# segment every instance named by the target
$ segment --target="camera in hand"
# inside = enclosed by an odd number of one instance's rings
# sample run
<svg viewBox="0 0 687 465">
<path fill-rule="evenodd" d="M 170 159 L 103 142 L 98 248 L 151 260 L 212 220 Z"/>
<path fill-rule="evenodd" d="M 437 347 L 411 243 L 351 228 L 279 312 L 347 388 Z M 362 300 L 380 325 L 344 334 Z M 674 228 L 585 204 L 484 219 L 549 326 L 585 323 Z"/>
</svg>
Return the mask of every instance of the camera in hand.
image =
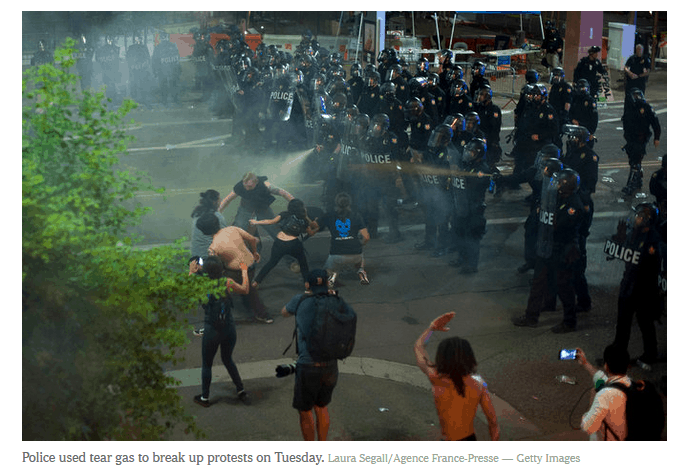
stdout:
<svg viewBox="0 0 687 465">
<path fill-rule="evenodd" d="M 279 378 L 285 377 L 295 373 L 296 367 L 296 362 L 289 364 L 278 365 L 275 369 L 276 373 L 276 377 Z"/>
</svg>

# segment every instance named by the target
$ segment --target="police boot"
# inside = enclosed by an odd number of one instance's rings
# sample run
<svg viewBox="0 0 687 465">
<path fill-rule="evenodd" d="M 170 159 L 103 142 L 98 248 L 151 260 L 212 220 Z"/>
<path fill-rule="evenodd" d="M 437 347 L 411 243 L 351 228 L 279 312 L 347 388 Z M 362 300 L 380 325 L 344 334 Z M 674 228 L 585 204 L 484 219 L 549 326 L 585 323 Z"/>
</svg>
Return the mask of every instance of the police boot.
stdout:
<svg viewBox="0 0 687 465">
<path fill-rule="evenodd" d="M 631 195 L 637 190 L 641 189 L 642 185 L 642 180 L 643 174 L 642 169 L 640 164 L 634 164 L 636 165 L 631 165 L 626 186 L 622 190 L 623 195 Z"/>
</svg>

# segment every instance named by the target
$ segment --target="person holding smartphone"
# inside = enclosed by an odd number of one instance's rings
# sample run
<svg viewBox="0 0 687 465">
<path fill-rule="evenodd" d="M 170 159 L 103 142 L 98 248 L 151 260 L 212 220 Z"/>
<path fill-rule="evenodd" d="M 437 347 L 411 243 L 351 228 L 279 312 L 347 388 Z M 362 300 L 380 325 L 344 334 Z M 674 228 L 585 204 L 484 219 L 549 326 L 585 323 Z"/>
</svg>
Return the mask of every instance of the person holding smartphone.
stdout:
<svg viewBox="0 0 687 465">
<path fill-rule="evenodd" d="M 428 377 L 431 383 L 438 415 L 440 420 L 443 440 L 456 440 L 475 441 L 474 420 L 478 405 L 481 407 L 487 419 L 491 440 L 498 441 L 500 434 L 496 413 L 486 383 L 475 371 L 477 363 L 469 341 L 456 336 L 442 340 L 438 346 L 434 363 L 430 362 L 425 346 L 434 331 L 448 331 L 447 323 L 455 316 L 455 312 L 448 312 L 436 318 L 415 342 L 414 350 L 418 366 Z"/>
</svg>

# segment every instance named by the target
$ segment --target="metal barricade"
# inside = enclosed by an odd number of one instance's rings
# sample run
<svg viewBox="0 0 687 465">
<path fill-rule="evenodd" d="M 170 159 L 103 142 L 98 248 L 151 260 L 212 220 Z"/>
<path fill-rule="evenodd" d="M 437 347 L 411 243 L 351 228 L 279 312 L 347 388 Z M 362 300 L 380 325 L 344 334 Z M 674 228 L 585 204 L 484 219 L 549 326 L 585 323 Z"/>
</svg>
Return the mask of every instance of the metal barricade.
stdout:
<svg viewBox="0 0 687 465">
<path fill-rule="evenodd" d="M 521 89 L 525 83 L 525 78 L 524 74 L 518 74 L 514 68 L 508 65 L 502 65 L 498 66 L 492 65 L 488 65 L 486 71 L 485 76 L 488 80 L 493 92 L 494 96 L 500 96 L 509 98 L 508 102 L 501 108 L 504 108 L 511 103 L 517 104 L 517 99 Z"/>
</svg>

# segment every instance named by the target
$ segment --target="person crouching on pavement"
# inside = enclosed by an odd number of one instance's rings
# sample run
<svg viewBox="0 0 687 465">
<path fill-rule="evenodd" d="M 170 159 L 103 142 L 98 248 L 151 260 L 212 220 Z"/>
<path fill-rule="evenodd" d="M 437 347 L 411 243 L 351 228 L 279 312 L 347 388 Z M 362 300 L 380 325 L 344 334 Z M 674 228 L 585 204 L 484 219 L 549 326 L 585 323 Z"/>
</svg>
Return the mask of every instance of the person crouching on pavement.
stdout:
<svg viewBox="0 0 687 465">
<path fill-rule="evenodd" d="M 435 363 L 431 363 L 425 346 L 434 331 L 448 331 L 447 323 L 455 316 L 455 312 L 448 312 L 436 318 L 415 342 L 414 348 L 417 364 L 430 380 L 444 440 L 475 441 L 474 421 L 478 403 L 480 405 L 487 419 L 491 440 L 499 440 L 500 433 L 495 410 L 486 383 L 475 371 L 477 363 L 469 341 L 456 336 L 442 340 L 437 349 Z"/>
</svg>

